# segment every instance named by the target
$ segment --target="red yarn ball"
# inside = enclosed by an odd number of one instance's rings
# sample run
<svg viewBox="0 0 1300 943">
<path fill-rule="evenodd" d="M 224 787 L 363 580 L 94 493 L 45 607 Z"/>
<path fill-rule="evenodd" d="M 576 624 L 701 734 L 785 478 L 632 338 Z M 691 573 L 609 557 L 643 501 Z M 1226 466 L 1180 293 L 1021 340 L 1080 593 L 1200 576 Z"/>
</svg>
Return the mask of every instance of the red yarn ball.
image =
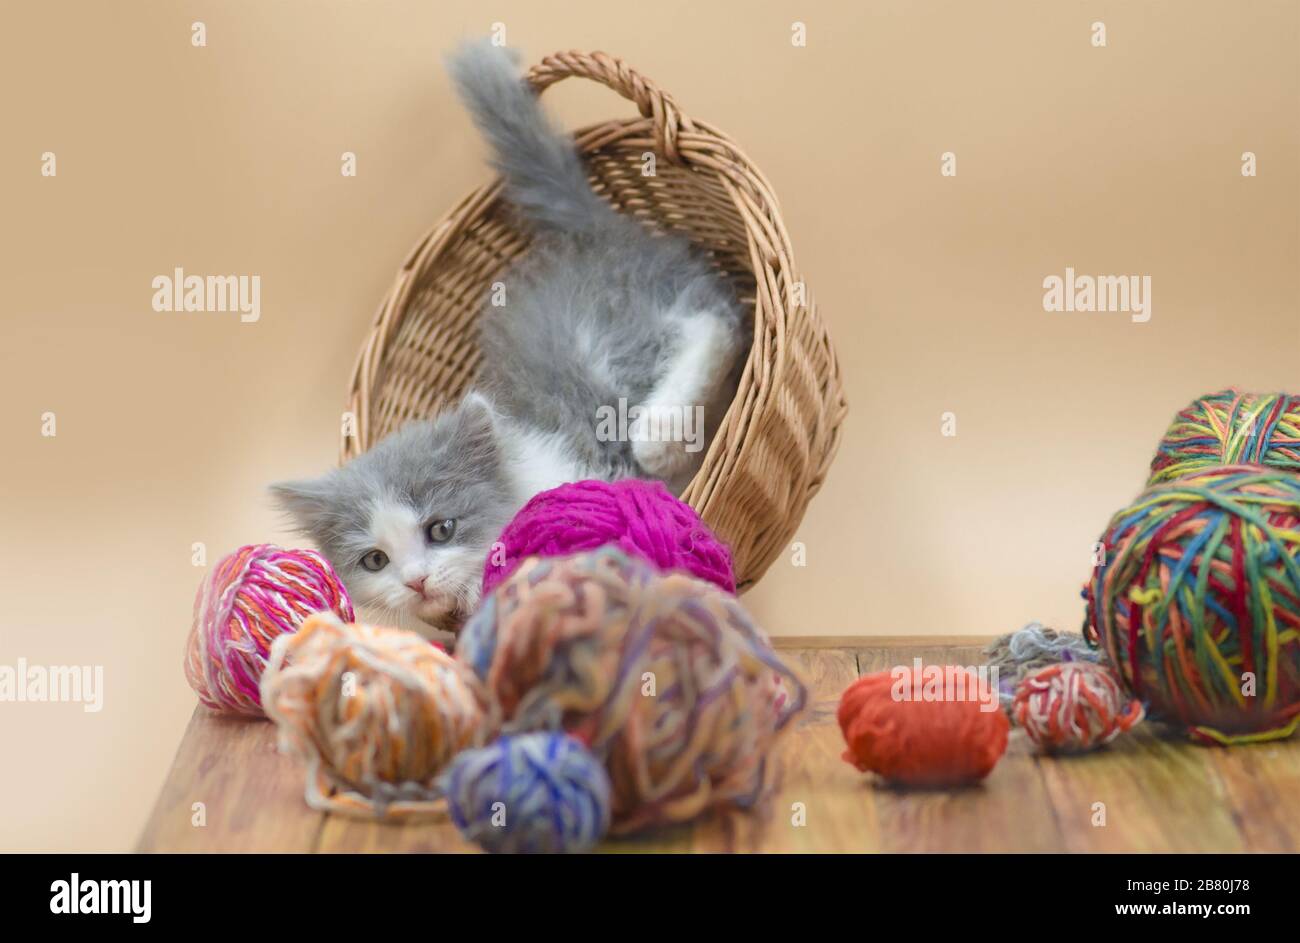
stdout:
<svg viewBox="0 0 1300 943">
<path fill-rule="evenodd" d="M 1010 725 L 994 694 L 990 702 L 975 698 L 977 676 L 968 668 L 927 666 L 919 671 L 912 667 L 880 672 L 862 677 L 845 689 L 836 715 L 847 746 L 843 758 L 862 772 L 873 772 L 893 783 L 910 786 L 953 786 L 979 781 L 988 775 L 1006 750 Z M 947 672 L 963 672 L 966 697 L 954 697 L 946 690 L 942 699 L 926 699 L 928 674 L 936 669 Z"/>
<path fill-rule="evenodd" d="M 730 551 L 689 506 L 672 495 L 661 482 L 633 479 L 610 482 L 591 480 L 567 484 L 535 495 L 506 527 L 485 564 L 481 590 L 485 596 L 529 557 L 564 556 L 613 544 L 629 556 L 643 559 L 662 571 L 683 571 L 735 594 L 735 579 Z"/>
</svg>

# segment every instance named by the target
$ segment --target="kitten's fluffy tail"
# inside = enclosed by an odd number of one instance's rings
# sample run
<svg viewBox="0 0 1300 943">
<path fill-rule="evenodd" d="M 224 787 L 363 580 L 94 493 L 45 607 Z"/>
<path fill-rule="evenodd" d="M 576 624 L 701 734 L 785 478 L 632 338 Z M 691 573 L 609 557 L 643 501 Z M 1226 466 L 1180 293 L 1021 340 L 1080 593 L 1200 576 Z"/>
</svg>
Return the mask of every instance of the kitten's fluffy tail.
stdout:
<svg viewBox="0 0 1300 943">
<path fill-rule="evenodd" d="M 515 57 L 505 49 L 484 40 L 464 44 L 448 58 L 448 69 L 475 123 L 493 150 L 492 164 L 506 181 L 506 197 L 537 225 L 569 231 L 588 231 L 613 219 L 613 211 L 591 190 L 571 137 L 552 126 L 531 88 L 520 74 Z"/>
</svg>

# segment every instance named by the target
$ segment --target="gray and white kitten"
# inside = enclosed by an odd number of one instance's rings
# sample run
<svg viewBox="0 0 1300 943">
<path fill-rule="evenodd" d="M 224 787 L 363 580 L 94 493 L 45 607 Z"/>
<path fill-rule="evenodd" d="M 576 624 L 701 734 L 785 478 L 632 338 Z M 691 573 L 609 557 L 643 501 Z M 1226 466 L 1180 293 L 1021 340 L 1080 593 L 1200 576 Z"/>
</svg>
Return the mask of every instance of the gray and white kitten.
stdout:
<svg viewBox="0 0 1300 943">
<path fill-rule="evenodd" d="M 332 562 L 357 604 L 399 624 L 412 625 L 408 615 L 438 629 L 457 631 L 477 603 L 484 562 L 505 524 L 532 495 L 562 483 L 584 479 L 655 478 L 680 491 L 696 472 L 736 388 L 752 330 L 730 288 L 680 237 L 658 234 L 614 210 L 592 190 L 571 139 L 552 127 L 508 51 L 486 43 L 466 45 L 449 59 L 450 72 L 477 125 L 489 143 L 508 199 L 531 227 L 535 241 L 504 279 L 507 304 L 485 307 L 481 320 L 482 369 L 463 401 L 431 420 L 410 422 L 356 459 L 316 479 L 273 484 L 274 497 Z M 619 431 L 620 399 L 628 423 Z"/>
</svg>

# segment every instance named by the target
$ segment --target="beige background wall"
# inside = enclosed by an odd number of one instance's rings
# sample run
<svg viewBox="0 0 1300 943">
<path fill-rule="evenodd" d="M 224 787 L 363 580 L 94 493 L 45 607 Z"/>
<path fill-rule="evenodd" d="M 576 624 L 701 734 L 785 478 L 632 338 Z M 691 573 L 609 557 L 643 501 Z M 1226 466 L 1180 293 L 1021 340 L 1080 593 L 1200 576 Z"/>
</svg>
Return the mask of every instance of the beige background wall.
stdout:
<svg viewBox="0 0 1300 943">
<path fill-rule="evenodd" d="M 1135 492 L 1162 427 L 1186 399 L 1229 383 L 1259 390 L 1300 386 L 1300 79 L 1300 13 L 1295 2 L 991 3 L 617 2 L 182 2 L 8 4 L 0 43 L 5 128 L 0 149 L 0 414 L 4 436 L 0 663 L 103 664 L 106 707 L 96 715 L 69 704 L 0 704 L 0 848 L 123 849 L 135 840 L 195 700 L 182 679 L 180 653 L 199 571 L 190 564 L 192 542 L 204 541 L 213 557 L 246 541 L 287 540 L 261 490 L 270 478 L 313 472 L 332 461 L 347 374 L 374 307 L 407 249 L 454 198 L 487 177 L 481 151 L 440 70 L 440 52 L 500 20 L 529 59 L 563 47 L 619 53 L 740 141 L 777 187 L 797 252 L 838 344 L 852 407 L 839 460 L 800 532 L 809 565 L 780 561 L 747 600 L 773 634 L 998 633 L 1035 618 L 1075 629 L 1090 547 L 1111 512 Z M 1070 266 L 1091 274 L 1147 274 L 1153 279 L 1153 320 L 1136 325 L 1124 314 L 1046 314 L 1041 280 Z M 263 318 L 153 312 L 150 279 L 180 266 L 197 274 L 261 274 Z M 564 85 L 550 101 L 571 126 L 628 107 L 606 92 Z M 207 23 L 208 48 L 190 46 L 191 21 Z M 340 176 L 340 153 L 357 152 L 359 176 Z M 42 152 L 56 152 L 58 177 L 40 177 Z M 1089 45 L 1093 21 L 1106 22 L 1107 48 Z M 1245 150 L 1258 154 L 1258 178 L 1240 175 Z M 958 176 L 939 175 L 942 152 L 956 152 Z M 43 412 L 57 413 L 57 438 L 39 435 Z M 793 21 L 807 23 L 807 47 L 790 45 Z M 944 411 L 957 414 L 957 437 L 939 434 Z"/>
</svg>

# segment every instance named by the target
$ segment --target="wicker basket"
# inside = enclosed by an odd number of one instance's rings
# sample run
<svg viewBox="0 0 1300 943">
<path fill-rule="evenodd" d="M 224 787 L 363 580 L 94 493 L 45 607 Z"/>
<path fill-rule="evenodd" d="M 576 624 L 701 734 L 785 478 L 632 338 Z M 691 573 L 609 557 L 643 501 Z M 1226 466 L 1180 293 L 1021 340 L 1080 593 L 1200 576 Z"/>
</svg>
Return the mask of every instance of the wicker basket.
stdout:
<svg viewBox="0 0 1300 943">
<path fill-rule="evenodd" d="M 730 139 L 707 124 L 685 116 L 673 99 L 619 60 L 604 54 L 568 52 L 547 57 L 527 77 L 538 92 L 572 75 L 600 82 L 635 103 L 642 117 L 607 120 L 575 135 L 596 189 L 617 208 L 654 226 L 681 232 L 712 260 L 754 312 L 754 340 L 736 395 L 715 436 L 702 467 L 682 496 L 733 549 L 739 586 L 746 589 L 760 577 L 792 537 L 812 496 L 818 491 L 835 452 L 846 408 L 837 361 L 826 331 L 801 280 L 775 198 L 767 181 Z M 380 307 L 351 377 L 348 409 L 355 421 L 343 438 L 341 459 L 353 458 L 410 418 L 427 418 L 458 398 L 473 380 L 479 364 L 476 323 L 494 279 L 529 247 L 529 236 L 515 227 L 495 183 L 475 190 L 453 207 L 411 251 Z M 656 153 L 655 175 L 642 175 L 647 151 Z"/>
</svg>

